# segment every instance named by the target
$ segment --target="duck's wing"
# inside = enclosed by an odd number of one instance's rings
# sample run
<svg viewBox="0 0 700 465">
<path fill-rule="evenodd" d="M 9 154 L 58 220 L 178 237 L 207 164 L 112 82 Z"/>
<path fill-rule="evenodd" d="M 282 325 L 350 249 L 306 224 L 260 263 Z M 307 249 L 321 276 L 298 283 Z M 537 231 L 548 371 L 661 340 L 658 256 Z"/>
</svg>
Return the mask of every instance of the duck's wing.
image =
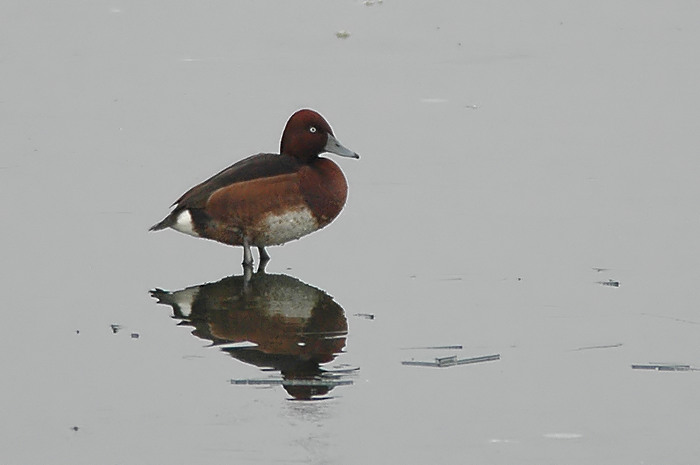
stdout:
<svg viewBox="0 0 700 465">
<path fill-rule="evenodd" d="M 203 182 L 191 188 L 172 204 L 175 208 L 161 221 L 150 228 L 151 232 L 173 226 L 177 220 L 178 215 L 184 210 L 196 211 L 204 209 L 212 194 L 226 187 L 233 186 L 238 183 L 269 177 L 295 173 L 300 167 L 300 162 L 291 156 L 265 153 L 251 156 L 232 165 Z"/>
<path fill-rule="evenodd" d="M 275 154 L 258 154 L 244 159 L 225 169 L 203 182 L 195 186 L 182 195 L 173 205 L 179 210 L 193 208 L 203 208 L 211 195 L 219 189 L 241 182 L 292 173 L 298 170 L 299 162 L 293 157 Z"/>
</svg>

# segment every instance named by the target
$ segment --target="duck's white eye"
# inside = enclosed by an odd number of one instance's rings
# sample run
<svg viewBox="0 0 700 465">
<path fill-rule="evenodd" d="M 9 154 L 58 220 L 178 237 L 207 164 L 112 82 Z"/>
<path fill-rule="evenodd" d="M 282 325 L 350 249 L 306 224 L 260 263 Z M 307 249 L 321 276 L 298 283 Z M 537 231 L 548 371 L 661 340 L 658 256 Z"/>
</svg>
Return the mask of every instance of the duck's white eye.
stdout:
<svg viewBox="0 0 700 465">
<path fill-rule="evenodd" d="M 309 129 L 309 131 L 312 133 L 316 133 L 317 130 L 316 127 L 312 126 Z"/>
</svg>

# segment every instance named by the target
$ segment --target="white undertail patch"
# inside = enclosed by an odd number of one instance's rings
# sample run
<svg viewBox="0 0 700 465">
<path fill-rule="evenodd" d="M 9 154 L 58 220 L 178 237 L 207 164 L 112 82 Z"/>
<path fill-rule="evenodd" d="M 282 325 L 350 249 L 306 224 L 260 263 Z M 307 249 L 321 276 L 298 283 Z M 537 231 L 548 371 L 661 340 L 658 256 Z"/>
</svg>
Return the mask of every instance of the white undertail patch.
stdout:
<svg viewBox="0 0 700 465">
<path fill-rule="evenodd" d="M 172 293 L 170 298 L 166 303 L 178 309 L 180 313 L 179 317 L 188 318 L 192 312 L 194 303 L 199 293 L 199 286 L 193 286 L 195 287 L 188 288 L 178 291 Z"/>
<path fill-rule="evenodd" d="M 195 230 L 191 215 L 189 210 L 184 210 L 177 215 L 176 221 L 171 227 L 176 230 L 183 233 L 196 237 L 201 237 Z"/>
</svg>

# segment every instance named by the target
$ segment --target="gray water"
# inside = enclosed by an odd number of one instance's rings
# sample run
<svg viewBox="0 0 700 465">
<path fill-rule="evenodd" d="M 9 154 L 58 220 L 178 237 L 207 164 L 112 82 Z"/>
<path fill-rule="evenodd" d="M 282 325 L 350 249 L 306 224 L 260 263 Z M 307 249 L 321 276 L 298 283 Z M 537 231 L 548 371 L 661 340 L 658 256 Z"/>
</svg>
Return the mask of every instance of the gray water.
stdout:
<svg viewBox="0 0 700 465">
<path fill-rule="evenodd" d="M 3 220 L 0 270 L 5 310 L 0 332 L 0 451 L 6 464 L 313 463 L 688 464 L 698 460 L 700 362 L 700 246 L 698 124 L 700 118 L 699 5 L 687 2 L 385 2 L 368 6 L 360 2 L 5 2 L 0 8 L 0 188 Z M 242 294 L 241 250 L 171 232 L 147 233 L 147 228 L 166 214 L 168 205 L 188 188 L 246 155 L 276 151 L 284 122 L 295 109 L 311 106 L 325 116 L 342 142 L 363 158 L 337 161 L 349 179 L 350 195 L 343 214 L 322 232 L 272 250 L 266 275 L 253 276 L 267 292 Z M 211 296 L 186 311 L 157 303 L 150 290 Z M 498 355 L 498 361 L 440 367 L 410 366 L 401 362 Z M 332 379 L 338 383 L 299 394 L 283 380 Z"/>
</svg>

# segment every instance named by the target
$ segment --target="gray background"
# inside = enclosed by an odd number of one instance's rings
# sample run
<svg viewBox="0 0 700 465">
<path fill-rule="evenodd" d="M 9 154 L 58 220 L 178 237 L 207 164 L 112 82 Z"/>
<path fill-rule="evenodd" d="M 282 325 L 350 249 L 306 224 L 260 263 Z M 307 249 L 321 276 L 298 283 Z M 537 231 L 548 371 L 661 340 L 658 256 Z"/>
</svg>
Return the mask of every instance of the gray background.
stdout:
<svg viewBox="0 0 700 465">
<path fill-rule="evenodd" d="M 383 2 L 369 7 L 358 1 L 65 2 L 5 1 L 0 5 L 0 193 L 3 222 L 0 267 L 4 311 L 0 334 L 0 451 L 6 464 L 321 463 L 686 464 L 700 456 L 698 373 L 632 371 L 631 364 L 653 362 L 700 364 L 698 158 L 700 6 L 694 1 Z M 248 154 L 276 150 L 285 120 L 300 107 L 312 107 L 327 117 L 340 141 L 363 156 L 360 160 L 338 160 L 351 185 L 347 208 L 327 230 L 271 251 L 270 272 L 284 272 L 327 292 L 345 309 L 349 324 L 348 344 L 337 362 L 361 367 L 352 386 L 337 387 L 326 402 L 292 402 L 282 389 L 229 385 L 230 378 L 261 377 L 260 370 L 235 360 L 192 335 L 147 295 L 154 286 L 174 290 L 240 273 L 241 251 L 172 232 L 149 234 L 146 229 L 165 215 L 168 205 L 189 187 Z M 453 354 L 400 350 L 408 346 L 462 344 L 461 357 L 500 353 L 501 361 L 446 369 L 405 367 L 399 361 Z M 618 289 L 597 284 L 609 278 L 621 281 Z M 375 321 L 354 317 L 356 313 L 374 313 Z M 109 324 L 120 324 L 125 330 L 113 335 Z"/>
</svg>

